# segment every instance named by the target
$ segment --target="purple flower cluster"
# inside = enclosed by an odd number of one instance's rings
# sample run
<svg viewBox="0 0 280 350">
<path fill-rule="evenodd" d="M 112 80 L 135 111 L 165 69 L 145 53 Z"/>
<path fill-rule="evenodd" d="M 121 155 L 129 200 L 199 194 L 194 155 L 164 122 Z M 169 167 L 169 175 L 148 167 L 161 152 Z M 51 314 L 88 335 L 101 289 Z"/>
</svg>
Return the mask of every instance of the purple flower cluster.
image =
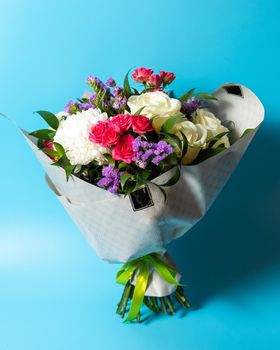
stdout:
<svg viewBox="0 0 280 350">
<path fill-rule="evenodd" d="M 203 101 L 199 100 L 198 101 L 195 97 L 191 97 L 193 98 L 187 100 L 187 101 L 182 103 L 181 112 L 187 114 L 191 115 L 193 113 L 199 108 L 203 105 Z"/>
<path fill-rule="evenodd" d="M 126 105 L 127 100 L 126 99 L 125 94 L 123 89 L 119 87 L 114 87 L 113 92 L 112 90 L 113 102 L 113 108 L 117 110 L 124 109 Z"/>
<path fill-rule="evenodd" d="M 78 112 L 78 111 L 87 110 L 90 108 L 96 108 L 96 107 L 91 101 L 87 102 L 75 102 L 71 100 L 65 105 L 64 110 L 67 114 L 74 114 Z"/>
<path fill-rule="evenodd" d="M 109 164 L 109 165 L 104 168 L 103 167 L 102 174 L 103 178 L 100 179 L 97 183 L 98 186 L 101 187 L 106 187 L 107 190 L 112 193 L 117 193 L 119 188 L 120 182 L 120 171 L 116 169 L 114 165 L 113 164 Z"/>
<path fill-rule="evenodd" d="M 133 149 L 136 153 L 133 159 L 137 166 L 143 169 L 147 167 L 149 161 L 155 165 L 158 165 L 160 161 L 164 160 L 167 156 L 173 153 L 173 149 L 171 145 L 166 142 L 162 140 L 156 143 L 150 143 L 146 140 L 142 140 L 140 136 L 133 141 Z"/>
<path fill-rule="evenodd" d="M 127 101 L 125 95 L 123 88 L 117 87 L 114 79 L 110 78 L 106 81 L 106 85 L 98 78 L 90 75 L 87 79 L 88 84 L 93 88 L 96 93 L 95 98 L 92 102 L 99 107 L 102 107 L 106 112 L 106 109 L 109 110 L 112 108 L 118 112 L 122 111 L 125 109 Z"/>
<path fill-rule="evenodd" d="M 115 80 L 111 77 L 107 79 L 106 84 L 107 86 L 111 87 L 115 87 L 116 85 L 116 84 Z"/>
</svg>

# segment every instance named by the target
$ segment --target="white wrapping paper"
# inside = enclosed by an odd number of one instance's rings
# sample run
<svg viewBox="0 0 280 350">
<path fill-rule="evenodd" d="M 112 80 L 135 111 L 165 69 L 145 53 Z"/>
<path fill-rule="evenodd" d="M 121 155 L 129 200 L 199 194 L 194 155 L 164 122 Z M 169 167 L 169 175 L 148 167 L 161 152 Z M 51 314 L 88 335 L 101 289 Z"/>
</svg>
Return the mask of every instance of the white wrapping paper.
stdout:
<svg viewBox="0 0 280 350">
<path fill-rule="evenodd" d="M 51 165 L 51 160 L 41 151 L 36 147 L 36 140 L 24 131 L 23 132 L 30 146 L 46 171 L 46 177 L 48 184 L 92 247 L 101 258 L 111 262 L 123 263 L 135 258 L 154 252 L 164 252 L 166 244 L 184 234 L 196 223 L 202 218 L 213 202 L 234 170 L 256 132 L 264 117 L 264 109 L 258 98 L 247 88 L 239 84 L 228 83 L 224 85 L 214 93 L 218 100 L 210 103 L 210 109 L 231 131 L 231 147 L 217 155 L 197 165 L 181 167 L 181 179 L 174 186 L 166 188 L 167 196 L 166 203 L 160 190 L 154 185 L 148 185 L 151 201 L 146 208 L 134 211 L 130 196 L 116 195 L 88 183 L 72 175 L 67 183 L 64 170 Z M 165 286 L 158 288 L 159 282 L 149 285 L 146 295 L 168 295 L 174 286 Z M 169 179 L 174 170 L 172 169 L 152 181 L 158 184 L 163 184 Z M 239 138 L 246 129 L 255 129 L 243 137 Z M 160 276 L 154 276 L 154 281 Z"/>
</svg>

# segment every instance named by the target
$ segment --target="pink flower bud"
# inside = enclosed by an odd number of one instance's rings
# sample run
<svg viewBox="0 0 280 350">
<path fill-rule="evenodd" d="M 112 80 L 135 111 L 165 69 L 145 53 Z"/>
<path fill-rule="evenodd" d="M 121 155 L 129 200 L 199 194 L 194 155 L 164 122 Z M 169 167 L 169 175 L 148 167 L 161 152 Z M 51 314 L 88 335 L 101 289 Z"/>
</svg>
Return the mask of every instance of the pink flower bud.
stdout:
<svg viewBox="0 0 280 350">
<path fill-rule="evenodd" d="M 162 82 L 162 81 L 161 77 L 157 74 L 152 74 L 149 78 L 146 84 L 147 84 L 148 87 L 153 88 L 157 88 L 161 86 Z"/>
<path fill-rule="evenodd" d="M 160 75 L 163 82 L 163 83 L 167 85 L 174 81 L 175 77 L 174 73 L 170 72 L 160 71 Z"/>
</svg>

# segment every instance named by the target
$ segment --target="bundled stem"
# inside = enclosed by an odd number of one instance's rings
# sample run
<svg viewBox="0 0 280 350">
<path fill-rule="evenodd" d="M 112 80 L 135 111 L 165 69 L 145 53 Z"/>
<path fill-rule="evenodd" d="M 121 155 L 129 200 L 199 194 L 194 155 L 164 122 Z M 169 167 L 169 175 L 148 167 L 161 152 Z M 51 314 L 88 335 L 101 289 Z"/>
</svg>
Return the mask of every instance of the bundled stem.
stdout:
<svg viewBox="0 0 280 350">
<path fill-rule="evenodd" d="M 123 318 L 126 316 L 125 322 L 129 322 L 135 320 L 140 323 L 140 310 L 143 303 L 154 313 L 163 313 L 167 315 L 172 315 L 176 313 L 175 304 L 176 300 L 179 305 L 185 308 L 191 307 L 185 295 L 181 284 L 175 279 L 176 271 L 172 268 L 157 254 L 150 254 L 148 255 L 134 260 L 124 265 L 117 274 L 117 282 L 124 285 L 123 293 L 117 308 L 117 313 Z M 167 282 L 171 284 L 177 285 L 175 292 L 170 295 L 160 297 L 150 296 L 146 296 L 145 293 L 151 278 L 151 275 L 154 270 Z M 131 283 L 135 280 L 135 285 Z"/>
</svg>

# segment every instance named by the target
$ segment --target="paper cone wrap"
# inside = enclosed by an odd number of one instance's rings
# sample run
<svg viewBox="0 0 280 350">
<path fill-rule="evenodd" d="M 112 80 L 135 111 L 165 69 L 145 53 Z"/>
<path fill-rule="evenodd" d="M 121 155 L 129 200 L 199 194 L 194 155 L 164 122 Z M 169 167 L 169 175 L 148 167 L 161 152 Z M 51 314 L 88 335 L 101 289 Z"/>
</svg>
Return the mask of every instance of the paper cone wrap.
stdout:
<svg viewBox="0 0 280 350">
<path fill-rule="evenodd" d="M 166 203 L 162 193 L 155 185 L 149 184 L 145 190 L 147 195 L 145 208 L 140 209 L 136 207 L 131 196 L 115 195 L 72 175 L 67 183 L 64 169 L 51 165 L 51 161 L 36 145 L 36 140 L 23 131 L 29 144 L 44 168 L 48 184 L 92 247 L 101 258 L 111 262 L 123 263 L 135 258 L 154 252 L 164 252 L 167 244 L 185 233 L 202 218 L 213 202 L 234 170 L 256 132 L 264 116 L 263 106 L 256 96 L 247 88 L 239 84 L 230 83 L 224 85 L 214 93 L 218 100 L 210 103 L 210 110 L 228 127 L 232 130 L 231 147 L 215 156 L 197 165 L 181 166 L 181 178 L 174 186 L 166 188 L 167 198 Z M 152 181 L 158 184 L 163 184 L 169 179 L 175 169 L 171 169 Z M 244 131 L 249 128 L 255 130 L 240 138 Z"/>
</svg>

